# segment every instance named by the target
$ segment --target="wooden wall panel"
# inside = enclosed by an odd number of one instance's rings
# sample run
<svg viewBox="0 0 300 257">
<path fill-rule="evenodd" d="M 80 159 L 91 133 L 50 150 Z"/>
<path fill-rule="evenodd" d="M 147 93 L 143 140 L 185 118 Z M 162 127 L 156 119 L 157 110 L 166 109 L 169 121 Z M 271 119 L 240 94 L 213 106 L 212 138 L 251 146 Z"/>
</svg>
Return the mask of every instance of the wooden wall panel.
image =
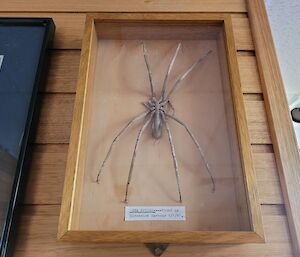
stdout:
<svg viewBox="0 0 300 257">
<path fill-rule="evenodd" d="M 79 66 L 80 56 L 80 50 L 70 50 L 66 51 L 56 50 L 52 50 L 51 60 L 49 72 L 47 85 L 44 91 L 51 93 L 75 93 Z M 238 60 L 239 68 L 241 79 L 242 89 L 243 93 L 262 93 L 261 88 L 260 82 L 257 69 L 257 65 L 255 60 L 255 56 L 245 56 L 238 53 Z"/>
<path fill-rule="evenodd" d="M 54 36 L 53 48 L 58 49 L 81 49 L 81 41 L 82 39 L 86 15 L 83 13 L 51 13 L 47 12 L 43 13 L 24 12 L 18 13 L 14 12 L 10 12 L 4 13 L 1 6 L 4 1 L 1 1 L 0 6 L 0 16 L 3 17 L 50 17 L 53 19 L 56 26 L 55 37 Z M 33 11 L 30 5 L 26 4 L 30 9 L 32 11 Z M 28 3 L 23 0 L 19 2 Z M 50 3 L 52 1 L 46 1 Z"/>
<path fill-rule="evenodd" d="M 34 147 L 31 165 L 30 168 L 31 172 L 29 173 L 28 180 L 31 183 L 28 183 L 25 192 L 24 204 L 32 204 L 36 205 L 43 204 L 60 204 L 62 195 L 64 176 L 66 165 L 67 154 L 68 148 L 68 144 L 54 144 L 56 145 L 49 144 L 44 145 L 35 145 Z"/>
<path fill-rule="evenodd" d="M 50 61 L 50 67 L 48 76 L 48 80 L 46 85 L 45 92 L 54 93 L 75 93 L 76 89 L 76 84 L 78 75 L 80 56 L 80 50 L 70 50 L 66 51 L 58 50 L 53 50 Z"/>
<path fill-rule="evenodd" d="M 42 13 L 3 13 L 0 5 L 0 16 L 3 17 L 52 17 L 56 25 L 56 31 L 53 46 L 54 49 L 81 49 L 81 42 L 83 35 L 85 18 L 85 14 L 79 13 L 48 13 L 50 12 Z M 237 14 L 233 16 L 233 27 L 235 36 L 235 40 L 236 46 L 238 50 L 253 50 L 254 48 L 252 39 L 251 34 L 249 22 L 246 16 Z"/>
<path fill-rule="evenodd" d="M 42 101 L 41 112 L 35 142 L 40 144 L 53 143 L 51 144 L 60 143 L 68 143 L 69 141 L 72 118 L 73 107 L 75 96 L 74 94 L 44 94 Z M 266 118 L 263 101 L 247 101 L 246 99 L 245 103 L 247 116 L 248 126 L 249 127 L 251 143 L 256 144 L 270 144 L 271 141 Z"/>
<path fill-rule="evenodd" d="M 51 206 L 33 206 L 27 207 L 21 220 L 20 235 L 17 241 L 18 247 L 15 256 L 22 257 L 33 257 L 37 256 L 46 257 L 58 256 L 69 257 L 89 257 L 114 256 L 123 257 L 151 256 L 148 250 L 142 245 L 122 244 L 99 244 L 57 242 L 55 237 L 57 230 L 59 209 L 59 205 Z M 267 236 L 265 244 L 217 245 L 171 245 L 163 256 L 167 257 L 186 256 L 228 257 L 232 256 L 237 257 L 254 257 L 261 256 L 284 257 L 292 256 L 291 248 L 289 242 L 289 233 L 287 229 L 286 215 L 275 215 L 271 214 L 263 217 L 264 228 Z M 265 206 L 262 209 L 269 208 Z"/>
<path fill-rule="evenodd" d="M 258 72 L 255 56 L 245 56 L 242 55 L 238 56 L 238 62 L 240 71 L 241 81 L 243 88 L 243 93 L 262 93 L 259 75 Z"/>
<path fill-rule="evenodd" d="M 68 149 L 68 144 L 63 145 L 59 144 L 47 144 L 43 145 L 36 145 L 34 149 L 31 165 L 31 170 L 29 177 L 30 184 L 27 185 L 24 203 L 27 204 L 33 204 L 37 205 L 42 204 L 60 204 L 62 192 L 67 153 Z M 278 176 L 276 170 L 274 155 L 273 153 L 254 153 L 254 166 L 257 176 L 259 188 L 260 204 L 282 204 L 283 202 L 279 184 Z"/>
<path fill-rule="evenodd" d="M 69 140 L 71 129 L 73 108 L 75 96 L 75 94 L 44 94 L 42 97 L 42 101 L 37 133 L 35 137 L 35 143 L 44 144 L 55 143 L 59 144 L 64 143 L 64 144 L 69 142 Z"/>
<path fill-rule="evenodd" d="M 237 47 L 238 50 L 254 50 L 254 47 L 251 35 L 250 25 L 248 19 L 249 18 L 241 17 L 234 17 L 232 21 L 234 30 L 236 47 Z"/>
<path fill-rule="evenodd" d="M 279 63 L 277 59 L 275 47 L 272 37 L 271 29 L 269 25 L 268 16 L 265 6 L 265 1 L 261 0 L 246 0 L 250 18 L 253 37 L 255 40 L 255 47 L 259 71 L 268 117 L 278 171 L 279 176 L 288 218 L 294 252 L 295 256 L 300 256 L 300 221 L 299 217 L 300 209 L 300 204 L 299 200 L 300 196 L 300 181 L 299 170 L 300 164 L 299 147 L 297 144 L 297 140 L 291 119 L 289 107 L 281 74 Z"/>
<path fill-rule="evenodd" d="M 293 257 L 285 212 L 270 135 L 267 123 L 261 87 L 261 83 L 258 75 L 252 38 L 244 0 L 148 0 L 150 1 L 130 0 L 125 3 L 120 0 L 89 0 L 83 1 L 75 0 L 53 1 L 39 0 L 1 0 L 0 5 L 0 17 L 53 17 L 57 28 L 51 58 L 51 63 L 46 87 L 42 92 L 42 106 L 38 129 L 35 140 L 34 152 L 28 179 L 17 240 L 16 249 L 14 256 L 21 257 L 52 257 L 61 256 L 65 257 L 138 256 L 151 256 L 148 250 L 142 245 L 88 244 L 58 242 L 56 238 L 57 226 L 67 154 L 79 63 L 81 43 L 86 12 L 136 11 L 177 12 L 223 12 L 232 13 L 234 32 L 243 91 L 252 146 L 254 165 L 259 187 L 259 198 L 262 205 L 263 220 L 266 236 L 266 244 L 223 245 L 171 245 L 164 256 L 248 257 L 272 256 L 277 257 Z"/>
<path fill-rule="evenodd" d="M 66 0 L 62 1 L 58 0 L 30 0 L 30 2 L 22 0 L 16 0 L 12 1 L 8 0 L 2 0 L 0 6 L 0 10 L 6 12 L 235 12 L 246 12 L 245 0 L 162 0 L 148 0 L 144 1 L 136 0 L 130 0 L 125 2 L 121 0 L 85 0 L 84 2 L 79 0 Z"/>
</svg>

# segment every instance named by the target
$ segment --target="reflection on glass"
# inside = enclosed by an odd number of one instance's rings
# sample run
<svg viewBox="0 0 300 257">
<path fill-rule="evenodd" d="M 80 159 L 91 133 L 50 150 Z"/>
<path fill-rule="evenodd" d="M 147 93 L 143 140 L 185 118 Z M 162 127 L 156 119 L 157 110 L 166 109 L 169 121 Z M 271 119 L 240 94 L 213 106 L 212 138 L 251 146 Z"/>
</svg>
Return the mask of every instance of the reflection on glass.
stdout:
<svg viewBox="0 0 300 257">
<path fill-rule="evenodd" d="M 16 170 L 17 161 L 19 157 L 23 135 L 26 123 L 36 72 L 38 66 L 39 56 L 43 40 L 45 28 L 43 27 L 8 26 L 0 25 L 0 234 L 2 235 L 8 209 L 12 187 Z"/>
</svg>

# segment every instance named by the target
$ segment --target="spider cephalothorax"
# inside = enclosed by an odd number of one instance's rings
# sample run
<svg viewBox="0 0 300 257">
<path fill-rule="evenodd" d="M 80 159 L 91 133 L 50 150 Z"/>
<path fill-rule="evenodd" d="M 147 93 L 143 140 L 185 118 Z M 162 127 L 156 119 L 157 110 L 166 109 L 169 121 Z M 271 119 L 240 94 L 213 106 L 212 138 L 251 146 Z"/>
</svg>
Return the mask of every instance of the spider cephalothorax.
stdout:
<svg viewBox="0 0 300 257">
<path fill-rule="evenodd" d="M 167 110 L 166 109 L 167 104 L 170 104 L 170 102 L 162 100 L 163 99 L 156 99 L 154 96 L 152 99 L 145 103 L 144 104 L 149 111 L 150 114 L 154 113 L 153 114 L 151 122 L 151 129 L 153 138 L 158 139 L 160 139 L 162 137 L 162 133 L 163 131 L 165 114 Z"/>
<path fill-rule="evenodd" d="M 135 144 L 126 187 L 124 202 L 128 202 L 128 191 L 131 180 L 133 170 L 136 156 L 142 134 L 150 123 L 151 125 L 152 136 L 155 140 L 162 138 L 163 130 L 165 128 L 167 132 L 171 149 L 175 172 L 176 172 L 176 180 L 179 197 L 179 201 L 182 202 L 182 197 L 179 177 L 178 162 L 176 156 L 175 147 L 173 141 L 172 136 L 168 122 L 169 119 L 174 121 L 184 127 L 196 146 L 205 165 L 207 171 L 211 179 L 213 187 L 213 192 L 215 189 L 215 185 L 213 177 L 211 173 L 209 165 L 205 158 L 201 147 L 194 135 L 185 123 L 181 121 L 173 115 L 169 114 L 170 108 L 174 112 L 175 110 L 170 100 L 171 96 L 188 74 L 212 52 L 211 50 L 191 65 L 189 69 L 178 78 L 169 92 L 167 93 L 166 89 L 169 75 L 175 62 L 177 56 L 181 47 L 181 43 L 178 44 L 174 55 L 168 67 L 164 80 L 160 96 L 156 97 L 154 93 L 154 88 L 151 70 L 149 65 L 148 54 L 145 44 L 143 42 L 143 52 L 149 78 L 150 92 L 151 92 L 150 99 L 145 103 L 143 103 L 147 110 L 143 113 L 137 116 L 130 121 L 128 123 L 113 140 L 104 160 L 98 172 L 97 181 L 99 184 L 100 175 L 109 157 L 113 147 L 115 144 L 128 129 L 135 123 L 140 120 L 144 119 L 143 125 L 139 130 Z"/>
</svg>

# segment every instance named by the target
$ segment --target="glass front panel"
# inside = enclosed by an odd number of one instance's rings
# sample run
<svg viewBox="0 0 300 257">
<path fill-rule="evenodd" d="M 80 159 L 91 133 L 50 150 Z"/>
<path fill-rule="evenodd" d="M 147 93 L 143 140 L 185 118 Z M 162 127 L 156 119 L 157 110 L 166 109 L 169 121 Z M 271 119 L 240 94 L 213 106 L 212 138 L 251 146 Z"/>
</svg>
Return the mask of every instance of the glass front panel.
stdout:
<svg viewBox="0 0 300 257">
<path fill-rule="evenodd" d="M 96 28 L 98 35 L 96 61 L 93 82 L 90 86 L 86 112 L 86 121 L 83 134 L 85 147 L 84 154 L 84 174 L 78 219 L 78 230 L 183 231 L 245 231 L 250 230 L 249 220 L 237 134 L 232 102 L 223 32 L 223 25 L 205 25 L 125 23 L 97 23 Z M 125 206 L 184 206 L 186 210 L 186 221 L 124 221 L 124 210 Z"/>
<path fill-rule="evenodd" d="M 12 191 L 12 187 L 16 172 L 16 167 L 20 152 L 22 140 L 26 123 L 29 107 L 41 50 L 45 29 L 44 27 L 10 26 L 0 24 L 0 234 L 2 234 L 8 210 L 9 203 Z"/>
</svg>

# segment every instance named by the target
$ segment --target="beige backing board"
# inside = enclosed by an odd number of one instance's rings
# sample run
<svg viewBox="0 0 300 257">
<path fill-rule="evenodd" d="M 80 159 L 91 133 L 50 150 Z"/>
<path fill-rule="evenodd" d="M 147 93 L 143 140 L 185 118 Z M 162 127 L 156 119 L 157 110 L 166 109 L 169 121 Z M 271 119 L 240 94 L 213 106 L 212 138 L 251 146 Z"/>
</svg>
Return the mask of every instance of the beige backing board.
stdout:
<svg viewBox="0 0 300 257">
<path fill-rule="evenodd" d="M 212 33 L 207 33 L 209 26 L 198 25 L 191 28 L 183 26 L 178 30 L 163 25 L 159 31 L 150 27 L 146 29 L 153 31 L 153 39 L 142 36 L 152 34 L 138 26 L 137 34 L 124 30 L 116 30 L 115 34 L 105 33 L 101 34 L 101 26 L 98 30 L 97 54 L 89 96 L 87 106 L 85 139 L 84 172 L 80 199 L 76 202 L 79 206 L 76 224 L 78 230 L 125 231 L 250 231 L 249 217 L 243 213 L 247 206 L 246 197 L 239 194 L 246 194 L 240 187 L 243 183 L 243 174 L 237 142 L 232 136 L 236 134 L 232 103 L 230 99 L 230 85 L 228 79 L 226 64 L 224 44 L 220 44 L 220 40 L 224 40 L 222 36 L 222 26 L 215 26 Z M 134 146 L 139 129 L 145 120 L 139 121 L 117 142 L 101 175 L 99 185 L 95 182 L 97 173 L 113 139 L 130 120 L 146 110 L 142 103 L 148 102 L 150 95 L 149 79 L 143 55 L 142 40 L 148 49 L 150 67 L 152 72 L 156 95 L 159 95 L 169 63 L 179 42 L 182 46 L 168 81 L 168 91 L 179 77 L 183 73 L 200 57 L 212 49 L 212 53 L 189 74 L 171 98 L 175 110 L 174 115 L 189 127 L 199 142 L 213 174 L 216 190 L 212 193 L 212 184 L 198 150 L 184 128 L 172 120 L 168 121 L 172 134 L 179 166 L 180 178 L 183 201 L 179 203 L 171 151 L 166 130 L 160 140 L 152 139 L 150 125 L 145 131 L 142 137 L 136 160 L 129 192 L 129 200 L 127 204 L 123 203 L 128 174 Z M 124 209 L 125 205 L 181 205 L 186 207 L 186 221 L 124 221 Z M 186 39 L 181 38 L 182 33 L 186 33 Z M 173 110 L 168 110 L 171 115 Z"/>
</svg>

